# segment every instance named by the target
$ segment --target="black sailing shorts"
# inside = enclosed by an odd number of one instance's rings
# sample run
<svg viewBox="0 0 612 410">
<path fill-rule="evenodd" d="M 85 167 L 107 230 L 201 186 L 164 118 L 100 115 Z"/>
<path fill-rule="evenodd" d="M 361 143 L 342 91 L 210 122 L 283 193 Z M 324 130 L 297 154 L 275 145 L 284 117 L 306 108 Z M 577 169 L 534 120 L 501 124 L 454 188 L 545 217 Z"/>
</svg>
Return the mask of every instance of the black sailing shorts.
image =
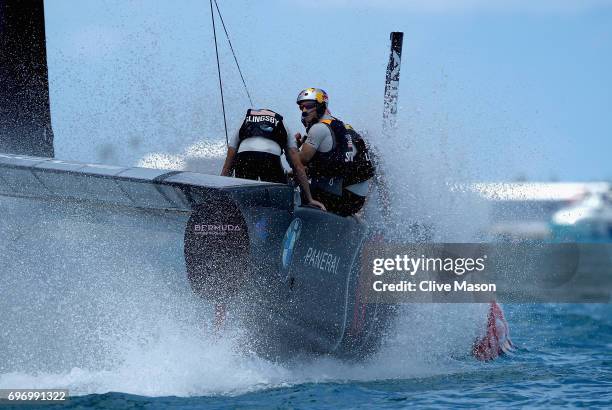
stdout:
<svg viewBox="0 0 612 410">
<path fill-rule="evenodd" d="M 245 151 L 237 154 L 235 176 L 239 178 L 279 183 L 287 183 L 287 179 L 281 161 L 280 156 L 264 152 L 250 151 Z"/>
<path fill-rule="evenodd" d="M 363 208 L 366 198 L 358 195 L 345 189 L 342 192 L 342 196 L 335 195 L 326 191 L 319 189 L 315 187 L 311 187 L 311 192 L 314 199 L 323 203 L 328 211 L 344 217 L 356 214 L 358 212 Z"/>
</svg>

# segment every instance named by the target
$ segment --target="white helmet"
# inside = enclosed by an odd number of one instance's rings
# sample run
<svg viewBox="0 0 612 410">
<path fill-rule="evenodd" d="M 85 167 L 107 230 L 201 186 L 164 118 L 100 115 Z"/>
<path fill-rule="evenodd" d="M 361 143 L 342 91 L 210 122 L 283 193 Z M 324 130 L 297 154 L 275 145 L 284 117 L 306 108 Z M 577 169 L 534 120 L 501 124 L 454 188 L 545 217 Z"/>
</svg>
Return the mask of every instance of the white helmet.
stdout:
<svg viewBox="0 0 612 410">
<path fill-rule="evenodd" d="M 327 107 L 328 101 L 328 95 L 324 90 L 316 88 L 307 88 L 299 93 L 296 103 L 300 104 L 299 103 L 303 101 L 314 101 L 320 104 L 325 104 Z"/>
</svg>

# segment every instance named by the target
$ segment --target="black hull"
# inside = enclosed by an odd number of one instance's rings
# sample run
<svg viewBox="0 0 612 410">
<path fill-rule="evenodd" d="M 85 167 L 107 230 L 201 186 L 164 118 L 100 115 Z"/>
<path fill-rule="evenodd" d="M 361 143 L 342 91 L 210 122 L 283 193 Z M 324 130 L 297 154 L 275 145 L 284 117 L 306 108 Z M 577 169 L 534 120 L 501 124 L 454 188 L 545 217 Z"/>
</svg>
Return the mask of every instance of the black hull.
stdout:
<svg viewBox="0 0 612 410">
<path fill-rule="evenodd" d="M 45 224 L 50 218 L 76 222 L 70 225 L 48 223 L 49 229 L 85 229 L 93 224 L 108 232 L 83 243 L 79 252 L 86 256 L 93 248 L 105 257 L 118 259 L 115 248 L 122 246 L 133 259 L 160 266 L 183 278 L 185 286 L 212 303 L 228 305 L 247 326 L 250 347 L 264 356 L 286 358 L 301 353 L 330 354 L 335 356 L 360 358 L 376 349 L 393 314 L 393 306 L 366 301 L 359 291 L 359 265 L 361 248 L 370 239 L 367 227 L 354 218 L 344 218 L 314 209 L 294 206 L 294 189 L 288 186 L 183 172 L 90 165 L 39 158 L 0 154 L 0 206 L 6 217 L 0 225 L 2 246 L 20 246 L 19 241 L 26 226 Z M 36 261 L 36 254 L 48 255 L 40 263 L 50 267 L 62 266 L 62 253 L 46 252 L 52 248 L 62 248 L 62 244 L 42 240 L 21 250 L 24 261 Z M 84 264 L 92 262 L 87 258 L 75 255 Z"/>
</svg>

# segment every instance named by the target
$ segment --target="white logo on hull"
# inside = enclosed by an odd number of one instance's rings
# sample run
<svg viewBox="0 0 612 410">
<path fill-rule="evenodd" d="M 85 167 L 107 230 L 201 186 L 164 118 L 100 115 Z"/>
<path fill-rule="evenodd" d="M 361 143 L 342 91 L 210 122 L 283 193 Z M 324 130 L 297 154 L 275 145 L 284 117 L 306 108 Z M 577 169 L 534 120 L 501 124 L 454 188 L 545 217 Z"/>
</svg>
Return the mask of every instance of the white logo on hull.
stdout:
<svg viewBox="0 0 612 410">
<path fill-rule="evenodd" d="M 340 259 L 340 257 L 330 253 L 311 247 L 310 246 L 303 260 L 304 265 L 313 267 L 323 271 L 336 274 L 337 273 Z"/>
</svg>

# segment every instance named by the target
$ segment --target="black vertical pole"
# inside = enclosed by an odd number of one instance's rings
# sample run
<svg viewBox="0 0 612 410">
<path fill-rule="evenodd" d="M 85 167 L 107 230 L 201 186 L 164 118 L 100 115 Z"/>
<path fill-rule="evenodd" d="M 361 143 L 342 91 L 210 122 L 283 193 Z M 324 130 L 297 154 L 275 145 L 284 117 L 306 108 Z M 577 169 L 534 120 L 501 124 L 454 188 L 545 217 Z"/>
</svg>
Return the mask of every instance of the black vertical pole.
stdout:
<svg viewBox="0 0 612 410">
<path fill-rule="evenodd" d="M 54 157 L 54 152 L 50 113 L 48 74 L 43 0 L 0 0 L 0 152 L 38 156 Z"/>
<path fill-rule="evenodd" d="M 391 48 L 389 61 L 386 72 L 386 77 L 384 101 L 383 122 L 383 133 L 389 137 L 395 132 L 397 121 L 396 117 L 397 113 L 397 107 L 399 86 L 401 59 L 403 40 L 403 32 L 392 32 L 390 37 L 391 41 Z"/>
</svg>

